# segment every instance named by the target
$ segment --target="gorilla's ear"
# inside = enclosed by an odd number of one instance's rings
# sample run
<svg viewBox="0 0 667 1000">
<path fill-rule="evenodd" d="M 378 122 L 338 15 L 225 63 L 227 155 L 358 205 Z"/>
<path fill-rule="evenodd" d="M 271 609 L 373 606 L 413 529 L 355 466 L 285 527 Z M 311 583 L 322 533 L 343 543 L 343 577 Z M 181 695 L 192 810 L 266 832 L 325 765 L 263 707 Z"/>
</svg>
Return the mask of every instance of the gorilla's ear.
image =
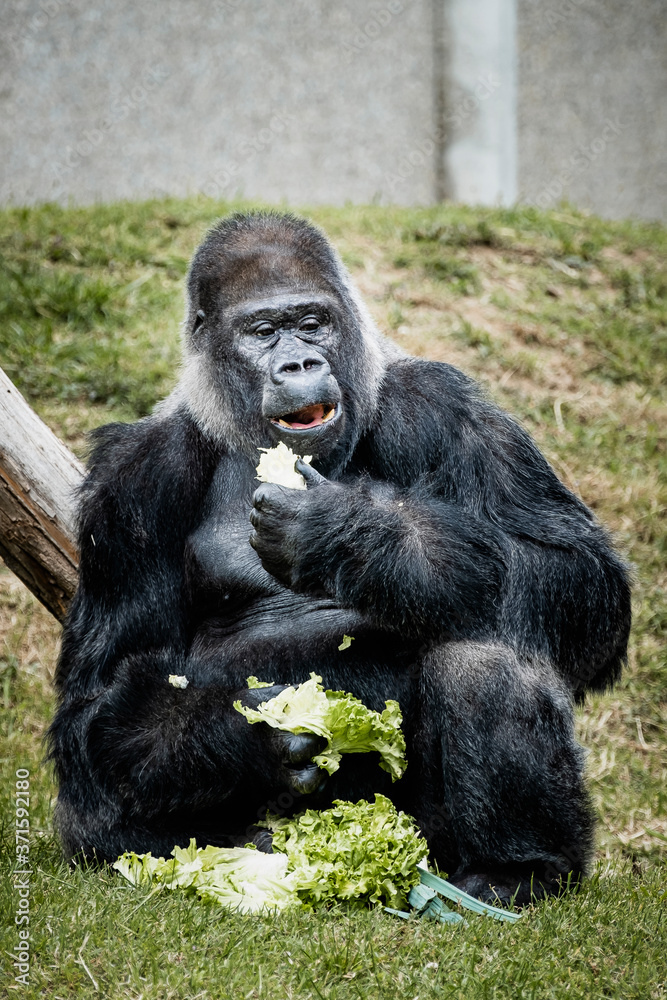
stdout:
<svg viewBox="0 0 667 1000">
<path fill-rule="evenodd" d="M 203 324 L 206 318 L 205 312 L 201 309 L 199 309 L 196 314 L 193 328 L 192 333 L 195 334 Z"/>
<path fill-rule="evenodd" d="M 195 317 L 188 335 L 188 338 L 191 345 L 196 348 L 200 345 L 201 339 L 200 331 L 204 325 L 206 318 L 206 314 L 203 309 L 199 308 L 195 314 Z"/>
</svg>

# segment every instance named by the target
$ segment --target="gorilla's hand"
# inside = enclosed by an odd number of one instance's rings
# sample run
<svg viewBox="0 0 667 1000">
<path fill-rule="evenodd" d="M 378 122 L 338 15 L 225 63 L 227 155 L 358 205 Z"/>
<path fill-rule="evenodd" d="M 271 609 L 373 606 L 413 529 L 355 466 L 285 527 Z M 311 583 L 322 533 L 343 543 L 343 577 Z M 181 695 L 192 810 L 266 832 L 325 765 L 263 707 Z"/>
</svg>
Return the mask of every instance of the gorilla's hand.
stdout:
<svg viewBox="0 0 667 1000">
<path fill-rule="evenodd" d="M 250 514 L 250 521 L 254 529 L 249 538 L 250 543 L 261 559 L 264 569 L 286 587 L 294 587 L 294 571 L 299 555 L 299 548 L 303 546 L 303 523 L 314 502 L 319 507 L 323 498 L 322 493 L 326 491 L 327 508 L 331 511 L 337 491 L 342 488 L 337 484 L 331 483 L 299 458 L 295 467 L 306 478 L 307 491 L 287 488 L 279 485 L 267 483 L 260 485 L 253 496 L 253 508 Z"/>
<path fill-rule="evenodd" d="M 324 749 L 326 742 L 325 738 L 312 734 L 294 734 L 273 728 L 264 722 L 252 724 L 252 729 L 260 741 L 261 770 L 275 788 L 286 787 L 297 795 L 308 794 L 318 791 L 324 786 L 327 776 L 326 772 L 313 763 L 312 758 Z M 275 685 L 270 687 L 241 690 L 239 697 L 243 705 L 255 709 L 260 704 L 273 698 L 283 691 L 286 685 Z"/>
</svg>

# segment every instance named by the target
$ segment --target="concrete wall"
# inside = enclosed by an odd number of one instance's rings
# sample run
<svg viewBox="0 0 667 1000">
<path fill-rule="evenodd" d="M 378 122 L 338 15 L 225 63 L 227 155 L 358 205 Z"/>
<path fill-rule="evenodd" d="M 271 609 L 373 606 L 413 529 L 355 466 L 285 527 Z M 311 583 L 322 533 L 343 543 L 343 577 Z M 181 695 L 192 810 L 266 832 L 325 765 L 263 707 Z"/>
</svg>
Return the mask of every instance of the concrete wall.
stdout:
<svg viewBox="0 0 667 1000">
<path fill-rule="evenodd" d="M 489 204 L 523 199 L 549 208 L 563 197 L 607 216 L 667 217 L 667 0 L 435 0 L 31 0 L 4 0 L 0 9 L 0 203 L 81 202 L 201 192 L 222 198 L 238 194 L 291 204 L 359 202 L 428 203 L 447 197 Z"/>
<path fill-rule="evenodd" d="M 401 203 L 428 202 L 434 197 L 434 156 L 418 155 L 398 174 L 402 161 L 428 139 L 434 129 L 431 4 L 428 0 L 356 0 L 348 6 L 321 0 L 288 0 L 284 3 L 261 0 L 139 0 L 5 0 L 2 6 L 1 99 L 2 105 L 0 199 L 23 203 L 53 198 L 86 202 L 98 199 L 141 198 L 157 193 L 188 194 L 199 190 L 222 197 L 237 194 L 296 203 L 389 200 Z"/>
<path fill-rule="evenodd" d="M 518 103 L 519 188 L 522 200 L 530 200 L 543 207 L 553 207 L 562 198 L 607 217 L 637 216 L 667 220 L 667 1 L 659 0 L 518 0 L 518 48 L 520 85 Z"/>
</svg>

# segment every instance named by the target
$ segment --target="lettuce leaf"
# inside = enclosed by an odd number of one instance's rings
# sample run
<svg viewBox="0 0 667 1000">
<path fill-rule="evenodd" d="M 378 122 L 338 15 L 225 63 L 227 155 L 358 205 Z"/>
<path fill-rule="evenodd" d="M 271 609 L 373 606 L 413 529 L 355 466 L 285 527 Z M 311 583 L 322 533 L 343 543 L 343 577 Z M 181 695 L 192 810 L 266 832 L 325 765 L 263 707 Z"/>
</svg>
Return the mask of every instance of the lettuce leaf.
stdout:
<svg viewBox="0 0 667 1000">
<path fill-rule="evenodd" d="M 243 913 L 258 913 L 294 907 L 322 905 L 338 900 L 351 901 L 359 906 L 383 904 L 399 909 L 405 909 L 409 892 L 421 880 L 418 865 L 427 854 L 427 846 L 410 817 L 396 809 L 389 799 L 377 793 L 374 803 L 364 801 L 353 803 L 337 800 L 330 809 L 321 811 L 309 810 L 291 819 L 270 818 L 263 824 L 273 831 L 273 854 L 264 854 L 253 848 L 198 848 L 193 838 L 187 848 L 175 847 L 169 860 L 149 854 L 124 853 L 113 865 L 133 886 L 151 885 L 169 890 L 178 890 Z"/>
<path fill-rule="evenodd" d="M 129 852 L 122 855 L 112 866 L 135 886 L 153 883 L 171 890 L 180 889 L 243 913 L 255 913 L 301 905 L 295 890 L 295 878 L 287 872 L 288 860 L 284 854 L 264 854 L 253 848 L 219 848 L 211 846 L 199 850 L 192 838 L 188 848 L 173 847 L 173 859 L 154 858 L 150 853 L 139 855 Z"/>
<path fill-rule="evenodd" d="M 255 709 L 243 706 L 240 701 L 234 702 L 234 708 L 243 714 L 250 723 L 263 721 L 275 728 L 297 734 L 314 733 L 327 739 L 327 747 L 312 760 L 331 775 L 339 768 L 342 754 L 376 751 L 381 755 L 380 767 L 391 774 L 392 780 L 400 778 L 407 767 L 405 741 L 401 730 L 402 716 L 397 702 L 388 700 L 384 711 L 379 713 L 367 708 L 360 700 L 344 692 L 324 691 L 319 676 L 312 672 L 309 680 L 295 687 L 287 687 L 274 698 L 262 703 Z M 249 679 L 254 687 L 260 686 L 255 677 Z"/>
<path fill-rule="evenodd" d="M 312 672 L 309 680 L 295 688 L 291 686 L 287 687 L 275 697 L 261 704 L 255 709 L 243 706 L 240 701 L 234 702 L 234 708 L 243 714 L 250 723 L 263 721 L 275 728 L 295 733 L 314 733 L 329 739 L 329 731 L 326 721 L 330 705 L 321 684 L 321 678 Z M 253 687 L 260 687 L 254 677 Z"/>
<path fill-rule="evenodd" d="M 126 852 L 111 866 L 116 869 L 130 882 L 135 886 L 143 885 L 152 883 L 156 870 L 165 863 L 163 858 L 154 858 L 150 853 L 140 855 L 130 852 Z"/>
<path fill-rule="evenodd" d="M 391 801 L 377 793 L 374 802 L 361 801 L 355 804 L 337 800 L 331 809 L 321 811 L 309 810 L 291 819 L 268 819 L 267 824 L 273 832 L 273 850 L 286 853 L 298 896 L 305 905 L 312 905 L 339 900 L 352 900 L 360 904 L 383 904 L 398 909 L 405 909 L 410 889 L 420 882 L 420 874 L 416 866 L 429 854 L 426 841 L 420 836 L 411 818 L 402 812 L 398 812 Z"/>
<path fill-rule="evenodd" d="M 376 751 L 381 755 L 380 767 L 389 772 L 393 781 L 401 777 L 407 765 L 405 757 L 405 742 L 401 729 L 402 717 L 398 703 L 394 701 L 387 701 L 385 710 L 380 714 L 367 709 L 362 702 L 350 695 L 327 691 L 329 707 L 327 717 L 329 732 L 329 744 L 322 753 L 312 759 L 330 774 L 338 769 L 342 754 Z"/>
</svg>

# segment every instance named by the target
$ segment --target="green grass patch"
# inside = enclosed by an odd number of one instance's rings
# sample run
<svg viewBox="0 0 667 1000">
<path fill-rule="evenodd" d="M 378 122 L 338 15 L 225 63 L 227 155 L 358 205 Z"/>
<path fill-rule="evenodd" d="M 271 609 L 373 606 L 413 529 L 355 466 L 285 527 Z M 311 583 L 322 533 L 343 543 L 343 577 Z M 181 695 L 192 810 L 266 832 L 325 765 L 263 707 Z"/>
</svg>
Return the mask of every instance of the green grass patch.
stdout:
<svg viewBox="0 0 667 1000">
<path fill-rule="evenodd" d="M 568 486 L 582 496 L 611 531 L 634 576 L 634 621 L 629 666 L 617 688 L 578 709 L 579 737 L 588 751 L 589 784 L 599 822 L 597 871 L 576 894 L 537 905 L 514 927 L 470 916 L 466 927 L 401 922 L 379 911 L 358 913 L 342 908 L 323 913 L 244 918 L 174 895 L 134 890 L 110 871 L 69 870 L 62 862 L 51 824 L 55 787 L 41 742 L 55 705 L 51 686 L 60 630 L 44 609 L 5 569 L 0 574 L 0 791 L 2 935 L 6 995 L 69 997 L 195 998 L 390 997 L 512 998 L 575 997 L 664 1000 L 667 857 L 667 568 L 667 229 L 654 224 L 604 221 L 566 207 L 547 213 L 531 208 L 479 209 L 445 205 L 427 209 L 362 207 L 320 208 L 307 213 L 331 235 L 381 328 L 412 353 L 452 362 L 478 377 L 487 391 L 524 423 Z M 85 453 L 85 432 L 108 420 L 140 418 L 176 381 L 188 259 L 211 222 L 234 207 L 200 198 L 65 209 L 53 206 L 0 212 L 0 363 L 44 418 L 79 455 Z M 32 971 L 28 989 L 14 983 L 10 956 L 18 941 L 13 921 L 17 900 L 8 876 L 14 845 L 13 794 L 16 768 L 30 769 Z"/>
</svg>

